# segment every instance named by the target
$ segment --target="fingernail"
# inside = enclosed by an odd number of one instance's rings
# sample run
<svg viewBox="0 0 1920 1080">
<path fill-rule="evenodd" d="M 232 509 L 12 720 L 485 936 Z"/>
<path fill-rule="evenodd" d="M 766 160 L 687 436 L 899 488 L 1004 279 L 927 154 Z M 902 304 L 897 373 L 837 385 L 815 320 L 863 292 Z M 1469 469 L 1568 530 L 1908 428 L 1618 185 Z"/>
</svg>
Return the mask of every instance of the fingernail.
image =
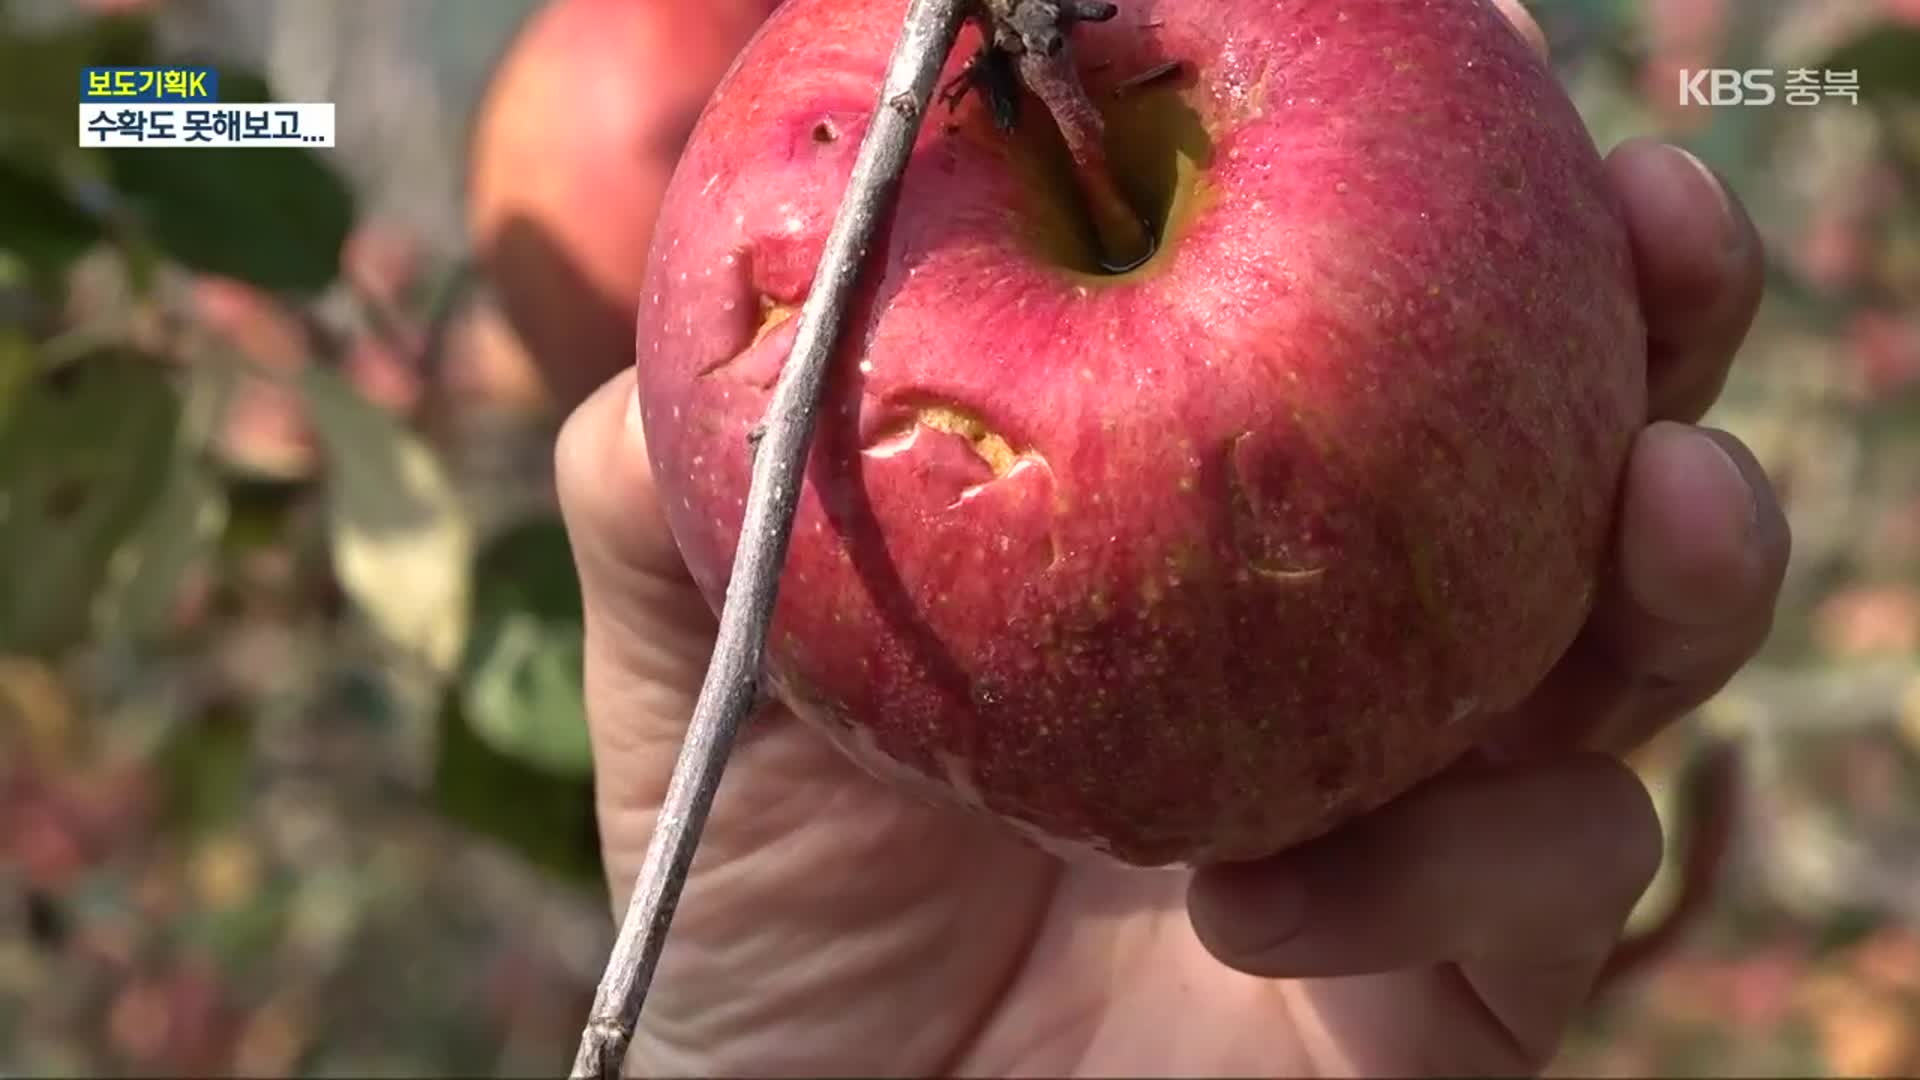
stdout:
<svg viewBox="0 0 1920 1080">
<path fill-rule="evenodd" d="M 1305 925 L 1309 896 L 1300 875 L 1272 862 L 1209 867 L 1195 878 L 1189 901 L 1191 918 L 1200 937 L 1224 959 L 1253 959 L 1270 955 L 1298 935 Z"/>
<path fill-rule="evenodd" d="M 1745 254 L 1746 231 L 1740 227 L 1738 211 L 1726 186 L 1715 172 L 1697 156 L 1683 148 L 1675 146 L 1673 150 L 1679 154 L 1694 176 L 1693 182 L 1704 187 L 1703 194 L 1708 194 L 1719 208 L 1720 214 L 1719 226 L 1725 255 L 1730 259 L 1737 259 Z"/>
<path fill-rule="evenodd" d="M 1715 457 L 1731 475 L 1746 500 L 1745 537 L 1750 549 L 1757 548 L 1760 525 L 1760 503 L 1752 484 L 1724 443 L 1710 431 L 1701 431 L 1695 436 L 1712 447 Z"/>
</svg>

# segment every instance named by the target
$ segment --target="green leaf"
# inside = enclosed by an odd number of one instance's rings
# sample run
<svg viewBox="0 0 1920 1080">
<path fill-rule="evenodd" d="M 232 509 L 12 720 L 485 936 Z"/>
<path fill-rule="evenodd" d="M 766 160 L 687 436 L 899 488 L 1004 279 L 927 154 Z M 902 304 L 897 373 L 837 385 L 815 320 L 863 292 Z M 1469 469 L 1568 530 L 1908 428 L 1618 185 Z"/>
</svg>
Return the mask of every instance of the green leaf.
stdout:
<svg viewBox="0 0 1920 1080">
<path fill-rule="evenodd" d="M 27 32 L 0 21 L 0 151 L 42 161 L 75 153 L 81 69 L 91 66 L 150 66 L 156 61 L 150 21 L 142 15 L 121 15 L 72 22 L 50 31 Z"/>
<path fill-rule="evenodd" d="M 126 351 L 106 351 L 88 356 L 33 381 L 11 411 L 0 434 L 0 648 L 49 653 L 79 639 L 87 630 L 89 609 L 114 551 L 157 499 L 172 455 L 180 411 L 178 398 L 158 360 Z"/>
<path fill-rule="evenodd" d="M 1781 110 L 1733 107 L 1712 109 L 1705 127 L 1678 140 L 1690 151 L 1711 167 L 1724 174 L 1743 175 L 1757 162 L 1765 161 L 1783 133 L 1780 117 L 1787 114 Z"/>
<path fill-rule="evenodd" d="M 207 462 L 195 456 L 180 454 L 174 457 L 155 506 L 110 561 L 107 582 L 95 611 L 95 625 L 106 633 L 140 641 L 152 641 L 170 632 L 175 606 L 187 575 L 215 554 L 228 519 L 226 494 Z"/>
<path fill-rule="evenodd" d="M 235 278 L 269 290 L 308 294 L 319 293 L 338 276 L 341 248 L 353 224 L 353 197 L 342 179 L 316 153 L 300 148 L 149 148 L 104 148 L 112 185 L 136 208 L 147 232 L 165 253 L 194 270 Z"/>
<path fill-rule="evenodd" d="M 219 96 L 223 102 L 262 103 L 280 100 L 265 77 L 257 72 L 235 68 L 208 60 L 193 62 L 198 65 L 218 68 Z"/>
<path fill-rule="evenodd" d="M 1878 25 L 1861 32 L 1840 46 L 1817 66 L 1824 71 L 1858 72 L 1861 102 L 1898 98 L 1920 98 L 1920 27 L 1889 22 Z"/>
<path fill-rule="evenodd" d="M 72 201 L 57 181 L 35 172 L 14 161 L 0 157 L 0 248 L 24 260 L 31 269 L 50 276 L 61 272 L 102 239 L 104 231 L 99 222 Z"/>
<path fill-rule="evenodd" d="M 458 696 L 449 694 L 441 713 L 433 795 L 434 807 L 447 818 L 471 832 L 497 842 L 566 880 L 593 890 L 603 886 L 592 784 L 585 779 L 556 777 L 499 752 L 477 736 L 467 718 L 461 715 Z"/>
<path fill-rule="evenodd" d="M 250 719 L 242 713 L 218 707 L 204 715 L 199 722 L 180 729 L 162 749 L 158 761 L 164 784 L 164 811 L 170 833 L 183 839 L 218 832 L 250 814 L 254 787 L 254 734 Z"/>
<path fill-rule="evenodd" d="M 471 611 L 471 574 L 475 544 L 471 523 L 440 461 L 425 443 L 390 414 L 364 399 L 336 372 L 315 367 L 300 375 L 301 390 L 326 463 L 328 538 L 336 578 L 370 626 L 387 641 L 436 677 L 453 674 L 465 649 Z"/>
<path fill-rule="evenodd" d="M 496 751 L 548 773 L 564 777 L 588 777 L 592 763 L 582 687 L 584 637 L 581 599 L 565 530 L 558 521 L 542 519 L 518 525 L 490 543 L 476 565 L 475 634 L 462 672 L 462 707 L 476 735 Z"/>
<path fill-rule="evenodd" d="M 30 388 L 34 378 L 37 360 L 33 345 L 22 332 L 0 326 L 0 433 L 6 430 L 12 412 Z"/>
<path fill-rule="evenodd" d="M 484 624 L 476 632 L 474 652 L 462 688 L 463 705 L 476 734 L 496 750 L 556 776 L 589 776 L 592 763 L 582 692 L 583 636 L 579 624 L 545 621 L 525 612 L 503 615 Z"/>
<path fill-rule="evenodd" d="M 508 528 L 489 541 L 476 563 L 476 607 L 487 613 L 525 611 L 545 618 L 579 622 L 583 615 L 583 604 L 568 538 L 563 524 L 556 518 L 535 518 Z"/>
</svg>

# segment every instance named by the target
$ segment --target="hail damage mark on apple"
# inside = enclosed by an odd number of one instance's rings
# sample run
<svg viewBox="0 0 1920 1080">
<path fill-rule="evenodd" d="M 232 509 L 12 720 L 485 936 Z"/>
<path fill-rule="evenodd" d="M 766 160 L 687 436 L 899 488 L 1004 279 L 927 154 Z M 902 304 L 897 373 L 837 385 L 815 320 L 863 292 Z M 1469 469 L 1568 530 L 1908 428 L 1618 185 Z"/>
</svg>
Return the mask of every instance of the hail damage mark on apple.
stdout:
<svg viewBox="0 0 1920 1080">
<path fill-rule="evenodd" d="M 955 405 L 937 404 L 918 407 L 915 414 L 918 422 L 932 429 L 959 436 L 967 441 L 978 455 L 993 471 L 996 479 L 1006 476 L 1014 466 L 1019 455 L 1004 436 L 990 428 L 981 416 Z"/>
<path fill-rule="evenodd" d="M 992 484 L 1010 479 L 1022 468 L 1037 467 L 1051 475 L 1052 469 L 1044 456 L 1031 446 L 1018 445 L 977 410 L 953 402 L 910 395 L 898 398 L 885 411 L 897 413 L 894 419 L 879 426 L 875 434 L 868 439 L 861 453 L 871 458 L 884 460 L 924 449 L 932 459 L 925 464 L 929 470 L 944 470 L 953 464 L 950 458 L 942 462 L 938 445 L 930 445 L 930 439 L 958 442 L 987 473 L 981 478 L 976 469 L 965 469 L 967 481 L 944 509 L 956 509 L 979 495 Z"/>
<path fill-rule="evenodd" d="M 698 378 L 721 375 L 762 390 L 772 390 L 792 348 L 799 313 L 811 286 L 837 206 L 811 199 L 740 205 L 725 212 L 732 225 L 725 255 L 700 275 L 722 291 L 708 302 L 725 317 L 720 321 L 731 341 L 695 368 Z M 795 119 L 772 145 L 787 166 L 804 176 L 848 166 L 869 119 L 863 111 L 832 108 Z M 720 172 L 701 189 L 701 197 L 727 202 L 725 193 L 715 194 Z"/>
<path fill-rule="evenodd" d="M 756 346 L 777 328 L 799 313 L 801 304 L 796 302 L 783 302 L 763 293 L 757 296 L 757 307 L 760 313 L 760 318 L 749 347 Z"/>
<path fill-rule="evenodd" d="M 796 319 L 811 283 L 789 272 L 786 265 L 792 258 L 769 240 L 755 240 L 744 244 L 721 261 L 732 278 L 726 285 L 727 297 L 719 307 L 729 317 L 733 343 L 695 371 L 700 378 L 722 374 L 762 390 L 771 390 L 791 350 L 798 324 Z"/>
<path fill-rule="evenodd" d="M 1329 559 L 1311 531 L 1317 527 L 1307 507 L 1295 503 L 1295 493 L 1287 490 L 1290 486 L 1285 470 L 1307 468 L 1307 463 L 1283 461 L 1270 434 L 1246 430 L 1228 441 L 1224 453 L 1227 464 L 1225 474 L 1236 549 L 1245 569 L 1254 577 L 1287 585 L 1307 584 L 1326 573 Z M 1296 453 L 1308 443 L 1305 439 L 1291 444 Z"/>
</svg>

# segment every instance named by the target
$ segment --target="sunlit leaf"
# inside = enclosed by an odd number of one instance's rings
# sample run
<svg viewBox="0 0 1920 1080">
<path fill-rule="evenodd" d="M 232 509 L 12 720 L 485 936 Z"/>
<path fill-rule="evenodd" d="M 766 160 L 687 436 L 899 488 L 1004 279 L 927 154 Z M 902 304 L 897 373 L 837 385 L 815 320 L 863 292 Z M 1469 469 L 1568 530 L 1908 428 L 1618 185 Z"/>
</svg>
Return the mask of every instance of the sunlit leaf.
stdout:
<svg viewBox="0 0 1920 1080">
<path fill-rule="evenodd" d="M 110 557 L 159 496 L 172 453 L 179 416 L 179 399 L 157 360 L 124 352 L 103 352 L 73 362 L 29 384 L 0 428 L 0 648 L 50 652 L 76 640 L 86 630 L 91 602 L 103 580 Z"/>
<path fill-rule="evenodd" d="M 0 656 L 0 752 L 13 760 L 25 760 L 58 768 L 68 765 L 75 749 L 82 745 L 85 729 L 79 703 L 55 666 L 34 658 Z"/>
<path fill-rule="evenodd" d="M 390 414 L 365 400 L 336 372 L 316 367 L 303 373 L 299 383 L 325 460 L 328 532 L 334 569 L 342 587 L 376 632 L 439 677 L 452 674 L 465 648 L 470 618 L 470 578 L 475 546 L 472 526 L 442 466 L 431 448 Z"/>
</svg>

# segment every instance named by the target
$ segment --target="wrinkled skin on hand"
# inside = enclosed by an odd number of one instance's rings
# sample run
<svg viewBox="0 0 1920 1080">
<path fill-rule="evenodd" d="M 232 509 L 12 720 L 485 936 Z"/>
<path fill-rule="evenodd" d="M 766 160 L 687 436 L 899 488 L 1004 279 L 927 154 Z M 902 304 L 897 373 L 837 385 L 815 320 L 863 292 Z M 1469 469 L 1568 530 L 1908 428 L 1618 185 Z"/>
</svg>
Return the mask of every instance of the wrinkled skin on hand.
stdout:
<svg viewBox="0 0 1920 1080">
<path fill-rule="evenodd" d="M 773 708 L 750 726 L 729 767 L 636 1040 L 633 1064 L 648 1073 L 1353 1075 L 1538 1071 L 1550 1059 L 1658 862 L 1661 836 L 1645 790 L 1617 758 L 1715 692 L 1764 642 L 1790 545 L 1786 525 L 1759 464 L 1731 435 L 1694 425 L 1716 398 L 1758 304 L 1760 243 L 1738 202 L 1697 162 L 1673 148 L 1634 140 L 1608 156 L 1608 175 L 1626 205 L 1648 335 L 1649 423 L 1632 448 L 1607 575 L 1595 612 L 1568 656 L 1471 759 L 1377 812 L 1271 860 L 1192 873 L 1063 864 L 990 826 L 900 795 L 852 765 L 813 731 Z M 629 374 L 613 379 L 575 413 L 558 446 L 558 482 L 588 606 L 587 686 L 602 829 L 616 909 L 623 910 L 712 648 L 714 620 L 679 556 L 656 498 Z"/>
</svg>

